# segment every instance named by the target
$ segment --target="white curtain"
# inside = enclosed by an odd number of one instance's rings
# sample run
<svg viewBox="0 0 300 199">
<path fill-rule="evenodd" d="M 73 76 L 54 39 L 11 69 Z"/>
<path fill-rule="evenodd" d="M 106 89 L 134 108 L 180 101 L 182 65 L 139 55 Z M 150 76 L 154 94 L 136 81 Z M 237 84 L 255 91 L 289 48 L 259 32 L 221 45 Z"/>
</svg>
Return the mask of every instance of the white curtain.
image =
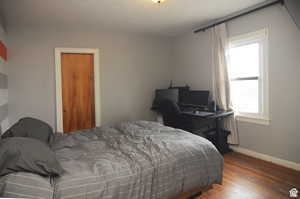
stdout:
<svg viewBox="0 0 300 199">
<path fill-rule="evenodd" d="M 226 110 L 233 110 L 231 101 L 230 92 L 230 86 L 227 63 L 228 65 L 228 55 L 227 57 L 229 43 L 228 41 L 226 24 L 223 23 L 219 25 L 212 28 L 211 36 L 212 40 L 212 57 L 213 79 L 213 97 L 216 103 L 221 109 Z M 233 116 L 225 119 L 224 124 L 225 129 L 232 131 L 228 138 L 228 144 L 239 144 L 238 133 L 235 117 Z"/>
</svg>

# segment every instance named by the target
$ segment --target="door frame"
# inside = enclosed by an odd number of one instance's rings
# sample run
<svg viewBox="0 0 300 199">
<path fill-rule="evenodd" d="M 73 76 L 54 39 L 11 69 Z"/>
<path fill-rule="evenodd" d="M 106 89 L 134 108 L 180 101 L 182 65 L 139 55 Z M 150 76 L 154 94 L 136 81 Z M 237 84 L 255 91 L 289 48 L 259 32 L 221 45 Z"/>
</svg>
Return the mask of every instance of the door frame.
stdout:
<svg viewBox="0 0 300 199">
<path fill-rule="evenodd" d="M 94 85 L 95 93 L 94 91 L 95 103 L 95 120 L 96 126 L 100 126 L 101 124 L 101 108 L 100 87 L 100 74 L 99 53 L 99 49 L 76 48 L 75 48 L 55 48 L 55 70 L 56 92 L 56 130 L 59 132 L 63 133 L 63 114 L 62 93 L 62 84 L 61 63 L 61 55 L 62 53 L 83 54 L 93 54 L 94 62 Z"/>
</svg>

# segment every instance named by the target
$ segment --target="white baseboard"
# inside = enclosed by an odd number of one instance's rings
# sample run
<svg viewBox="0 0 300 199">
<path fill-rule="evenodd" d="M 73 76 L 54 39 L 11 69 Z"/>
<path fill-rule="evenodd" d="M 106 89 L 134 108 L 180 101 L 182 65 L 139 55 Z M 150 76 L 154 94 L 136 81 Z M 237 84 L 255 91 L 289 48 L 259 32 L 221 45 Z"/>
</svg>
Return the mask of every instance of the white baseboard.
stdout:
<svg viewBox="0 0 300 199">
<path fill-rule="evenodd" d="M 231 149 L 236 152 L 243 154 L 259 159 L 266 161 L 271 162 L 278 165 L 292 169 L 299 171 L 300 171 L 300 164 L 298 163 L 293 162 L 281 159 L 268 155 L 260 153 L 244 148 L 236 146 L 230 146 Z"/>
</svg>

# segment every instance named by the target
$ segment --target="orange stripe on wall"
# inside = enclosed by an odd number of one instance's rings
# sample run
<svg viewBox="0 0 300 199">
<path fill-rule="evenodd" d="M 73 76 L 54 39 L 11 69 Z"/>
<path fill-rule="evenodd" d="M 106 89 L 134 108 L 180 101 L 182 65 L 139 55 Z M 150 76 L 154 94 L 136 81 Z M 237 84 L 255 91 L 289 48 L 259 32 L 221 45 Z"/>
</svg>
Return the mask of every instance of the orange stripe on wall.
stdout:
<svg viewBox="0 0 300 199">
<path fill-rule="evenodd" d="M 0 41 L 0 57 L 2 57 L 6 62 L 7 60 L 7 49 L 5 45 L 4 45 L 2 41 Z"/>
</svg>

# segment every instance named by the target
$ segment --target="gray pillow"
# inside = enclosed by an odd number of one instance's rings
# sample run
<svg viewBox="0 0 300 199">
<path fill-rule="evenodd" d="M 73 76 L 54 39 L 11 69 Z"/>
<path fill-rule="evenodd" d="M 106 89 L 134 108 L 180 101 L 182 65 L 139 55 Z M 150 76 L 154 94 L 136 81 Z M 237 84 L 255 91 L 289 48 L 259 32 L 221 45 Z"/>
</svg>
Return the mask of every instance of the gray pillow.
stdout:
<svg viewBox="0 0 300 199">
<path fill-rule="evenodd" d="M 15 172 L 29 172 L 37 174 L 44 176 L 58 176 L 62 175 L 64 171 L 57 160 L 54 152 L 44 143 L 38 140 L 29 138 L 19 137 L 13 137 L 0 140 L 0 176 Z"/>
<path fill-rule="evenodd" d="M 21 119 L 5 132 L 2 136 L 2 138 L 15 137 L 28 137 L 37 139 L 44 142 L 50 145 L 53 137 L 53 131 L 50 125 L 40 120 L 34 118 L 26 117 L 28 118 L 23 118 Z"/>
</svg>

